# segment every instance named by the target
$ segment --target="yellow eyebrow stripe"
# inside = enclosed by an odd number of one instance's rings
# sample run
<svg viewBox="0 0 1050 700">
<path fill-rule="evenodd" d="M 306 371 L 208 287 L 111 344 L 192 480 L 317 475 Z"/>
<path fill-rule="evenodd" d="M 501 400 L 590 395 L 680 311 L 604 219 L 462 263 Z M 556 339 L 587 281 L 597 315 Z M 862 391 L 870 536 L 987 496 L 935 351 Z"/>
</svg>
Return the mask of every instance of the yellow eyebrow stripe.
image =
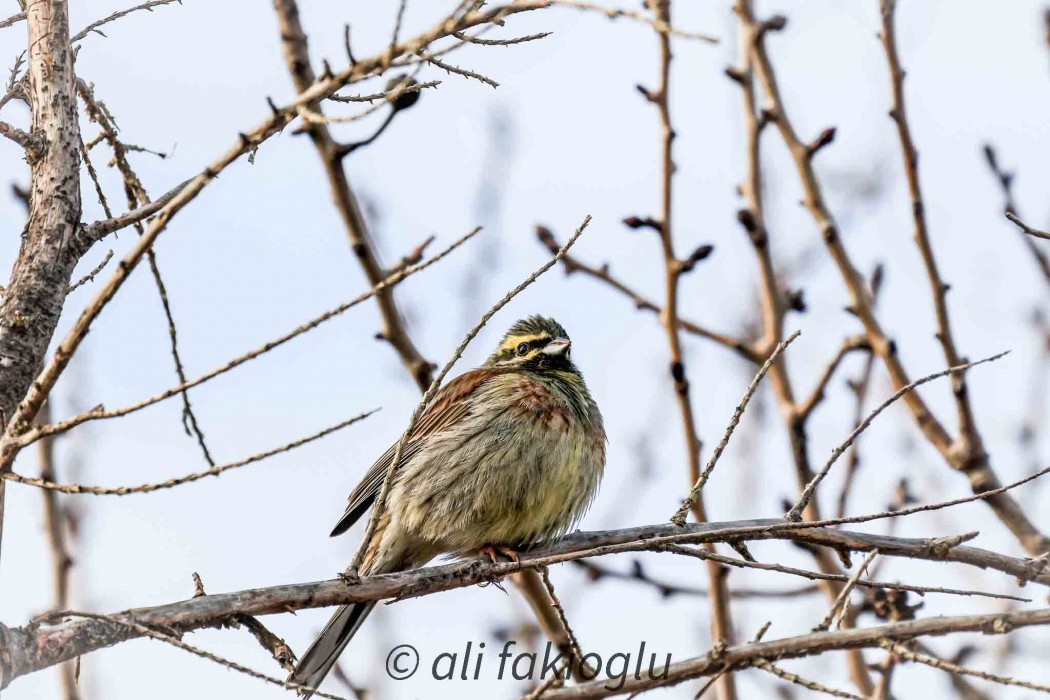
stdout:
<svg viewBox="0 0 1050 700">
<path fill-rule="evenodd" d="M 534 341 L 545 339 L 549 339 L 549 334 L 545 333 L 541 333 L 539 334 L 513 336 L 506 338 L 499 348 L 500 351 L 514 348 L 521 343 L 530 343 Z"/>
</svg>

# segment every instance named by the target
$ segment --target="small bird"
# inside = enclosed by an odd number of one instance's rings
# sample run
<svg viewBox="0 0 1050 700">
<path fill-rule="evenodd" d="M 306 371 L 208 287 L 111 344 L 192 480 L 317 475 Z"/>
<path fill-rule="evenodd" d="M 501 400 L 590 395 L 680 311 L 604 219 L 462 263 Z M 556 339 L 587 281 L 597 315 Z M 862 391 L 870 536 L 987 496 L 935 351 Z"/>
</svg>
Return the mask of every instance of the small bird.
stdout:
<svg viewBox="0 0 1050 700">
<path fill-rule="evenodd" d="M 605 468 L 606 437 L 601 415 L 570 355 L 571 343 L 565 329 L 553 319 L 533 315 L 514 324 L 483 366 L 453 379 L 436 394 L 405 443 L 398 470 L 393 475 L 385 508 L 370 539 L 360 545 L 365 550 L 358 573 L 365 575 L 391 573 L 421 566 L 442 553 L 464 556 L 481 553 L 495 561 L 497 552 L 517 561 L 518 550 L 563 536 L 584 514 L 595 495 Z M 376 603 L 364 602 L 341 606 L 303 657 L 288 680 L 316 690 Z M 376 461 L 349 497 L 349 505 L 330 535 L 345 533 L 370 508 L 377 497 L 397 446 L 393 445 Z"/>
</svg>

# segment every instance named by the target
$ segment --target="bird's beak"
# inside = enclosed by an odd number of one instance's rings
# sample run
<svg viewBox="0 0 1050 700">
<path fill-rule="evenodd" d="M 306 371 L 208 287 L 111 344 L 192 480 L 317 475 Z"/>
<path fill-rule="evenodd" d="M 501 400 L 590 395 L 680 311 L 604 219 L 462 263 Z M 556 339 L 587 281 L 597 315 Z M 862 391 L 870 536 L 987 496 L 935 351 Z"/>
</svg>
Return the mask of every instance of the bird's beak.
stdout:
<svg viewBox="0 0 1050 700">
<path fill-rule="evenodd" d="M 556 338 L 547 344 L 542 350 L 543 354 L 551 356 L 562 356 L 567 353 L 571 345 L 571 340 L 564 338 Z"/>
</svg>

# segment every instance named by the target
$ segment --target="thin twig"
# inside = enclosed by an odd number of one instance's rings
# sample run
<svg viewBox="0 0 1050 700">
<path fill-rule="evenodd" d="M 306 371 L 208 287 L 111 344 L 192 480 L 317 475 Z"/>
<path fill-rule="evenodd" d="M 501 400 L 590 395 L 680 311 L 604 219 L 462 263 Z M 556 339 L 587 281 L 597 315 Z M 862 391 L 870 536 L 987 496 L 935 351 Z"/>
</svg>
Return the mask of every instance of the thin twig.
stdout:
<svg viewBox="0 0 1050 700">
<path fill-rule="evenodd" d="M 597 4 L 575 0 L 550 0 L 549 4 L 557 6 L 601 14 L 611 20 L 625 18 L 648 25 L 654 31 L 663 36 L 690 39 L 713 44 L 719 43 L 718 38 L 710 35 L 676 29 L 664 18 L 651 16 L 640 12 L 619 8 L 612 8 Z"/>
<path fill-rule="evenodd" d="M 103 102 L 95 96 L 92 86 L 82 80 L 77 80 L 77 90 L 85 104 L 88 116 L 99 125 L 113 152 L 113 162 L 122 176 L 128 207 L 133 210 L 150 204 L 150 198 L 140 179 L 129 163 L 124 145 L 117 135 L 118 129 L 113 116 Z M 179 347 L 177 330 L 167 288 L 159 268 L 156 252 L 152 246 L 146 249 L 146 257 L 163 310 L 168 330 L 170 351 L 179 384 L 185 384 L 187 379 Z M 184 430 L 188 436 L 195 438 L 207 464 L 212 467 L 216 464 L 210 452 L 205 437 L 191 403 L 188 390 L 183 390 L 181 396 L 183 405 L 182 418 Z M 108 220 L 114 218 L 102 194 L 102 189 L 93 169 L 88 166 Z M 144 236 L 145 230 L 140 219 L 132 223 L 140 239 Z M 86 163 L 90 163 L 89 154 L 81 141 L 81 153 Z"/>
<path fill-rule="evenodd" d="M 792 521 L 801 521 L 801 513 L 812 496 L 814 491 L 836 461 L 853 443 L 862 432 L 867 429 L 878 415 L 892 404 L 921 385 L 939 378 L 968 370 L 975 366 L 997 360 L 1005 356 L 1010 351 L 1006 351 L 984 359 L 956 366 L 918 379 L 902 387 L 867 416 L 851 433 L 846 440 L 834 449 L 829 459 L 821 469 L 806 486 L 790 510 L 786 513 L 785 518 Z"/>
<path fill-rule="evenodd" d="M 177 2 L 181 5 L 183 0 L 149 0 L 149 1 L 124 10 L 115 12 L 108 16 L 92 23 L 79 32 L 70 39 L 71 43 L 75 43 L 85 38 L 89 33 L 94 32 L 102 36 L 105 36 L 98 28 L 104 25 L 117 20 L 136 11 L 145 10 L 152 12 L 152 8 Z"/>
<path fill-rule="evenodd" d="M 870 351 L 870 346 L 864 336 L 846 338 L 831 361 L 827 364 L 810 395 L 799 405 L 797 410 L 803 420 L 807 420 L 816 408 L 823 400 L 828 386 L 835 373 L 842 363 L 846 356 L 855 351 L 860 350 Z"/>
<path fill-rule="evenodd" d="M 579 272 L 605 283 L 631 300 L 637 309 L 651 312 L 662 318 L 663 312 L 661 307 L 644 297 L 611 274 L 609 266 L 594 267 L 583 262 L 574 256 L 567 255 L 562 259 L 564 271 L 568 275 Z M 712 341 L 733 351 L 750 362 L 758 362 L 760 358 L 746 342 L 702 327 L 688 320 L 678 317 L 677 322 L 679 328 L 689 333 Z M 552 253 L 558 251 L 559 245 L 551 230 L 544 226 L 536 226 L 536 234 L 541 243 Z"/>
<path fill-rule="evenodd" d="M 652 587 L 664 598 L 672 597 L 678 595 L 705 597 L 710 595 L 709 590 L 662 581 L 654 578 L 645 571 L 640 562 L 636 560 L 631 563 L 631 572 L 623 572 L 594 563 L 589 560 L 575 560 L 573 563 L 585 571 L 589 580 L 595 582 L 605 579 L 613 579 L 636 582 Z M 737 586 L 730 589 L 730 596 L 735 599 L 768 598 L 793 598 L 817 592 L 818 588 L 811 584 L 789 589 L 780 590 L 748 589 Z"/>
<path fill-rule="evenodd" d="M 1050 233 L 1031 227 L 1024 223 L 1021 219 L 1011 212 L 1007 210 L 1005 217 L 1020 228 L 1025 233 L 1034 237 L 1043 239 L 1050 240 Z"/>
<path fill-rule="evenodd" d="M 935 317 L 936 333 L 947 367 L 958 366 L 964 361 L 957 348 L 947 304 L 948 284 L 944 281 L 934 254 L 927 223 L 919 174 L 919 158 L 907 117 L 904 88 L 904 71 L 900 63 L 896 46 L 895 13 L 896 0 L 880 0 L 881 20 L 881 39 L 888 63 L 892 88 L 892 104 L 890 115 L 896 126 L 901 147 L 902 159 L 910 196 L 915 241 L 919 249 L 929 282 Z M 951 375 L 951 384 L 961 435 L 967 449 L 976 454 L 983 454 L 985 450 L 982 437 L 976 425 L 965 376 L 962 372 Z"/>
<path fill-rule="evenodd" d="M 351 149 L 337 144 L 327 124 L 306 122 L 306 131 L 320 159 L 333 196 L 333 202 L 342 222 L 353 253 L 370 284 L 376 285 L 389 275 L 381 263 L 375 242 L 344 167 L 343 159 Z M 294 86 L 302 95 L 310 93 L 318 83 L 327 79 L 328 68 L 319 78 L 312 66 L 306 35 L 303 29 L 296 0 L 275 0 L 274 5 L 286 65 Z M 375 297 L 383 326 L 377 337 L 390 344 L 421 392 L 431 385 L 433 366 L 422 354 L 408 333 L 392 289 L 384 289 Z M 462 25 L 472 16 L 462 3 L 444 20 L 440 31 L 412 42 L 391 44 L 367 73 L 360 71 L 369 61 L 352 62 L 349 70 L 363 79 L 388 70 L 397 56 L 418 54 L 439 38 L 463 29 Z M 296 113 L 302 115 L 304 110 L 324 117 L 321 101 L 327 95 L 319 95 L 312 99 L 301 101 Z M 486 12 L 491 20 L 504 16 L 499 7 Z M 392 110 L 386 124 L 398 113 Z M 525 5 L 517 5 L 515 11 Z"/>
<path fill-rule="evenodd" d="M 499 88 L 499 83 L 491 78 L 471 70 L 445 63 L 432 56 L 428 56 L 423 60 L 451 74 L 455 74 L 482 82 L 494 88 Z"/>
<path fill-rule="evenodd" d="M 4 472 L 1 478 L 24 484 L 68 494 L 82 494 L 123 496 L 131 494 L 147 493 L 191 483 L 210 476 L 216 476 L 229 470 L 249 465 L 316 441 L 353 424 L 375 413 L 375 410 L 355 416 L 311 435 L 237 461 L 214 466 L 206 470 L 166 480 L 161 482 L 111 488 L 73 484 L 60 484 L 41 479 L 23 476 L 13 472 Z"/>
<path fill-rule="evenodd" d="M 770 122 L 770 112 L 759 108 L 756 79 L 756 60 L 752 47 L 757 29 L 752 20 L 751 0 L 736 0 L 733 9 L 739 20 L 739 56 L 737 65 L 726 69 L 726 75 L 740 86 L 746 137 L 745 157 L 746 174 L 739 188 L 745 206 L 737 212 L 737 219 L 747 235 L 756 259 L 759 278 L 758 290 L 762 337 L 755 345 L 764 356 L 783 339 L 786 316 L 792 307 L 773 256 L 773 241 L 766 220 L 761 146 L 763 133 Z M 786 356 L 770 369 L 770 382 L 787 434 L 795 480 L 800 491 L 813 476 L 809 450 L 808 422 L 817 406 L 823 401 L 826 387 L 846 352 L 844 345 L 823 374 L 809 397 L 799 402 Z M 873 684 L 862 650 L 852 648 L 845 653 L 850 678 L 862 694 L 871 694 Z M 838 563 L 827 549 L 811 547 L 810 552 L 819 569 L 825 574 L 842 576 Z M 821 583 L 821 590 L 833 602 L 839 593 L 838 583 L 829 581 Z M 822 517 L 819 502 L 810 502 L 804 514 L 807 518 L 818 520 Z"/>
<path fill-rule="evenodd" d="M 438 254 L 420 263 L 401 269 L 368 291 L 320 315 L 285 334 L 263 345 L 233 359 L 199 377 L 171 388 L 159 394 L 129 406 L 109 411 L 99 408 L 83 413 L 55 424 L 36 426 L 12 441 L 20 447 L 24 447 L 45 436 L 63 433 L 88 421 L 117 418 L 133 413 L 177 395 L 183 391 L 200 385 L 268 352 L 313 329 L 371 298 L 384 289 L 392 286 L 438 262 L 479 232 L 481 228 L 476 228 L 455 241 Z"/>
<path fill-rule="evenodd" d="M 148 219 L 163 208 L 191 182 L 187 180 L 167 191 L 164 195 L 144 205 L 118 216 L 95 222 L 83 227 L 78 234 L 86 248 L 110 234 Z"/>
<path fill-rule="evenodd" d="M 1018 217 L 1018 209 L 1014 200 L 1012 188 L 1014 173 L 1003 169 L 999 162 L 997 153 L 991 144 L 985 144 L 984 149 L 985 159 L 1003 194 L 1004 205 L 1003 210 L 1008 219 L 1013 221 L 1010 216 Z M 1031 236 L 1021 235 L 1022 242 L 1035 260 L 1045 281 L 1050 285 L 1050 255 L 1043 251 L 1035 242 Z M 1021 227 L 1021 234 L 1025 233 L 1025 229 Z"/>
<path fill-rule="evenodd" d="M 746 408 L 762 379 L 780 355 L 802 332 L 796 330 L 787 339 L 780 343 L 759 370 L 748 387 L 733 414 L 720 442 L 715 448 L 704 470 L 686 498 L 672 517 L 670 521 L 677 525 L 682 525 L 685 521 L 687 514 L 708 480 L 719 458 L 726 447 Z"/>
<path fill-rule="evenodd" d="M 829 687 L 805 678 L 777 666 L 764 659 L 758 659 L 753 662 L 754 666 L 786 681 L 812 691 L 840 698 L 845 698 L 851 700 L 868 700 L 862 696 Z"/>
<path fill-rule="evenodd" d="M 700 452 L 702 447 L 696 424 L 694 405 L 678 325 L 680 283 L 683 273 L 691 269 L 695 259 L 688 266 L 676 254 L 673 228 L 674 146 L 675 134 L 670 111 L 671 71 L 673 56 L 669 33 L 658 33 L 659 62 L 658 85 L 654 90 L 637 87 L 643 97 L 655 107 L 658 116 L 660 133 L 660 162 L 661 166 L 659 219 L 655 228 L 659 237 L 664 273 L 664 307 L 661 316 L 669 352 L 669 370 L 682 427 L 689 483 L 701 484 Z M 711 624 L 712 639 L 725 644 L 734 644 L 735 636 L 729 604 L 728 583 L 721 566 L 709 559 L 706 564 L 710 592 Z M 647 0 L 646 6 L 653 14 L 657 23 L 668 28 L 672 27 L 671 0 Z M 728 673 L 718 682 L 719 700 L 737 700 L 735 677 Z M 689 506 L 698 521 L 705 521 L 708 517 L 702 493 L 694 488 Z M 713 552 L 713 545 L 707 547 Z"/>
<path fill-rule="evenodd" d="M 486 39 L 460 32 L 457 32 L 452 35 L 464 42 L 487 46 L 509 46 L 539 40 L 551 35 L 553 32 L 544 32 L 506 39 L 498 39 L 494 40 Z"/>
<path fill-rule="evenodd" d="M 879 554 L 878 549 L 872 549 L 850 577 L 846 584 L 841 590 L 829 611 L 823 619 L 812 631 L 827 631 L 839 613 L 843 611 L 850 595 L 870 565 Z"/>
<path fill-rule="evenodd" d="M 901 644 L 886 640 L 881 645 L 900 659 L 926 665 L 954 674 L 966 675 L 979 678 L 1003 685 L 1019 687 L 1037 691 L 1050 693 L 1050 685 L 1031 682 L 970 668 L 945 660 L 912 651 Z"/>
<path fill-rule="evenodd" d="M 652 551 L 665 551 L 734 567 L 776 572 L 817 581 L 835 581 L 847 584 L 841 590 L 851 589 L 857 587 L 913 592 L 923 596 L 929 593 L 1028 602 L 1032 600 L 1010 595 L 983 591 L 897 583 L 863 579 L 855 572 L 853 576 L 848 577 L 840 574 L 830 574 L 777 564 L 751 561 L 727 556 L 700 549 L 694 549 L 673 543 L 665 545 L 653 542 Z M 835 601 L 831 611 L 836 612 L 846 600 L 840 591 L 839 597 Z M 872 549 L 871 553 L 877 552 L 877 547 Z"/>
<path fill-rule="evenodd" d="M 869 351 L 859 375 L 854 379 L 847 380 L 847 384 L 853 395 L 854 402 L 854 413 L 851 425 L 854 430 L 858 427 L 864 418 L 866 402 L 870 388 L 876 358 L 875 354 Z M 847 503 L 857 471 L 861 463 L 861 456 L 859 446 L 856 441 L 850 451 L 844 474 L 835 512 L 837 517 L 843 517 L 847 509 Z M 870 286 L 874 306 L 878 301 L 883 275 L 883 268 L 881 264 L 876 266 L 871 276 Z"/>
<path fill-rule="evenodd" d="M 330 101 L 345 103 L 353 103 L 366 102 L 371 103 L 377 100 L 389 101 L 403 94 L 407 94 L 424 90 L 430 88 L 434 88 L 440 85 L 441 81 L 436 80 L 408 85 L 399 84 L 396 88 L 377 93 L 361 95 L 350 95 L 346 96 L 334 95 L 329 98 Z M 338 118 L 326 117 L 328 118 L 321 117 L 327 121 L 337 121 Z"/>
<path fill-rule="evenodd" d="M 172 636 L 158 632 L 144 625 L 109 616 L 82 612 L 64 611 L 61 616 L 72 616 L 107 622 L 126 627 L 143 636 L 166 643 L 200 657 L 252 677 L 283 688 L 300 691 L 310 691 L 313 695 L 330 700 L 347 700 L 341 696 L 325 693 L 306 686 L 272 677 L 230 660 L 186 643 Z"/>
<path fill-rule="evenodd" d="M 584 665 L 584 656 L 575 633 L 569 623 L 562 604 L 557 595 L 550 577 L 548 567 L 541 567 L 538 571 L 562 626 L 566 632 L 571 652 L 577 665 Z"/>
<path fill-rule="evenodd" d="M 111 248 L 106 254 L 99 264 L 75 283 L 69 286 L 67 290 L 67 295 L 83 285 L 94 281 L 95 277 L 100 273 L 113 257 L 114 253 Z"/>
<path fill-rule="evenodd" d="M 0 121 L 0 136 L 4 136 L 28 151 L 34 148 L 36 142 L 32 135 L 5 122 Z"/>
<path fill-rule="evenodd" d="M 219 627 L 229 626 L 236 627 L 245 627 L 264 649 L 268 651 L 277 663 L 286 671 L 293 672 L 295 668 L 296 656 L 284 640 L 278 637 L 261 623 L 256 617 L 242 613 L 235 613 L 226 620 L 221 621 L 214 626 Z M 192 577 L 194 584 L 194 597 L 200 597 L 206 595 L 201 577 L 197 572 L 193 572 Z"/>
<path fill-rule="evenodd" d="M 69 608 L 70 575 L 73 564 L 70 542 L 72 518 L 68 510 L 62 506 L 57 493 L 49 490 L 41 490 L 44 506 L 44 525 L 47 532 L 52 566 L 52 579 L 54 588 L 52 610 L 64 610 Z M 54 444 L 53 440 L 47 439 L 38 443 L 38 458 L 40 465 L 40 478 L 53 481 L 57 478 Z M 60 671 L 64 700 L 78 700 L 79 696 L 76 678 L 75 661 L 62 664 Z M 46 420 L 51 406 L 46 403 L 41 412 L 40 420 Z"/>
<path fill-rule="evenodd" d="M 828 132 L 809 143 L 802 141 L 789 118 L 764 38 L 786 26 L 786 18 L 778 16 L 761 23 L 755 20 L 749 2 L 741 2 L 741 20 L 749 29 L 749 46 L 755 62 L 755 71 L 767 97 L 769 119 L 777 128 L 795 164 L 804 195 L 803 204 L 814 220 L 826 250 L 838 269 L 849 294 L 849 309 L 862 323 L 872 348 L 879 356 L 887 370 L 894 388 L 899 389 L 910 382 L 896 345 L 887 335 L 874 312 L 871 296 L 860 273 L 845 246 L 836 223 L 825 200 L 821 182 L 813 163 L 819 145 L 826 145 Z M 964 435 L 954 438 L 917 392 L 908 392 L 903 401 L 923 435 L 938 451 L 949 466 L 966 477 L 973 492 L 992 490 L 1001 483 L 992 466 L 987 452 L 979 450 Z M 1030 554 L 1037 555 L 1050 548 L 1050 542 L 1019 504 L 1008 495 L 987 500 L 989 506 Z"/>
</svg>

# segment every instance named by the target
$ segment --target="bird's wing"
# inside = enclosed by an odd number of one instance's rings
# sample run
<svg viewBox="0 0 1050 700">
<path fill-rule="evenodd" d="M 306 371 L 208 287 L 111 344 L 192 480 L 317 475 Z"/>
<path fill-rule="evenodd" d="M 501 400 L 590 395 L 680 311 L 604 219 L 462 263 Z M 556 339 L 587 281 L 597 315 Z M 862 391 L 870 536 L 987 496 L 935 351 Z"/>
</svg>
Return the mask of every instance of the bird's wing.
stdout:
<svg viewBox="0 0 1050 700">
<path fill-rule="evenodd" d="M 418 422 L 403 449 L 400 461 L 402 465 L 421 451 L 428 437 L 459 421 L 469 413 L 472 406 L 471 395 L 499 372 L 483 368 L 467 372 L 446 384 L 437 394 Z M 377 460 L 350 494 L 348 507 L 330 535 L 336 536 L 345 532 L 371 507 L 381 488 L 397 447 L 396 442 Z"/>
</svg>

